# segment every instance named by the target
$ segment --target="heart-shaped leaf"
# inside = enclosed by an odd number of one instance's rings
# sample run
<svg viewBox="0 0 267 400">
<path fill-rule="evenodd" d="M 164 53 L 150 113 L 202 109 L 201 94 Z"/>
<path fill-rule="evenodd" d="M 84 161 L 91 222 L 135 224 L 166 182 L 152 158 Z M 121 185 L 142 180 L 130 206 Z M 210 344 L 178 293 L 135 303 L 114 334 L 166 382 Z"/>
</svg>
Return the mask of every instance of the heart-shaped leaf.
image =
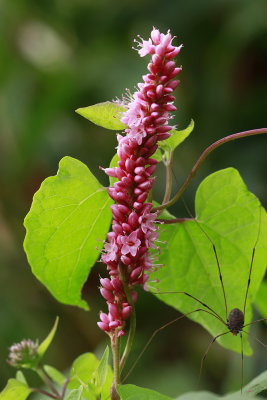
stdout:
<svg viewBox="0 0 267 400">
<path fill-rule="evenodd" d="M 207 177 L 199 186 L 196 196 L 196 211 L 197 221 L 215 244 L 222 273 L 228 308 L 227 315 L 231 309 L 236 308 L 243 309 L 253 249 L 260 231 L 256 247 L 245 317 L 245 324 L 251 321 L 251 304 L 254 300 L 266 268 L 267 244 L 267 218 L 265 210 L 260 208 L 260 204 L 257 198 L 247 189 L 238 172 L 233 167 L 217 172 Z M 165 231 L 160 234 L 160 240 L 166 241 L 166 245 L 161 247 L 160 263 L 166 265 L 152 275 L 152 280 L 159 279 L 158 288 L 160 292 L 173 291 L 184 291 L 194 296 L 209 306 L 226 321 L 226 313 L 223 294 L 212 244 L 194 220 L 164 226 Z M 196 309 L 205 308 L 200 304 L 187 296 L 182 294 L 163 294 L 156 297 L 183 313 L 188 313 Z M 192 313 L 189 317 L 203 326 L 214 336 L 229 331 L 227 327 L 219 320 L 205 312 Z M 220 343 L 227 348 L 240 352 L 240 338 L 230 333 L 219 339 Z M 246 335 L 243 333 L 244 343 L 244 350 L 246 354 L 251 354 Z"/>
<path fill-rule="evenodd" d="M 66 304 L 76 305 L 88 310 L 88 304 L 80 298 L 82 287 L 87 278 L 91 268 L 97 259 L 100 251 L 96 246 L 102 248 L 102 240 L 106 237 L 111 221 L 111 213 L 110 206 L 112 202 L 106 191 L 82 162 L 70 157 L 64 157 L 59 164 L 59 170 L 56 176 L 49 177 L 42 184 L 35 196 L 30 210 L 25 219 L 25 226 L 27 233 L 25 238 L 24 247 L 33 272 L 38 279 L 46 286 L 56 299 Z"/>
</svg>

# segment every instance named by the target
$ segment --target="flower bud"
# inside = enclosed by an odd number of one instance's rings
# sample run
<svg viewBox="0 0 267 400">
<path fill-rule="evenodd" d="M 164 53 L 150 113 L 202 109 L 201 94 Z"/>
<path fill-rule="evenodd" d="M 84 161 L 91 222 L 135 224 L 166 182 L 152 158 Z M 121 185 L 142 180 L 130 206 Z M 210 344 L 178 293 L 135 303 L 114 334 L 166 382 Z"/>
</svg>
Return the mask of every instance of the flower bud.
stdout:
<svg viewBox="0 0 267 400">
<path fill-rule="evenodd" d="M 31 368 L 35 367 L 39 360 L 39 356 L 37 352 L 39 345 L 38 340 L 35 342 L 29 339 L 23 339 L 20 343 L 16 343 L 12 345 L 9 349 L 9 354 L 7 362 L 14 367 L 19 368 Z"/>
</svg>

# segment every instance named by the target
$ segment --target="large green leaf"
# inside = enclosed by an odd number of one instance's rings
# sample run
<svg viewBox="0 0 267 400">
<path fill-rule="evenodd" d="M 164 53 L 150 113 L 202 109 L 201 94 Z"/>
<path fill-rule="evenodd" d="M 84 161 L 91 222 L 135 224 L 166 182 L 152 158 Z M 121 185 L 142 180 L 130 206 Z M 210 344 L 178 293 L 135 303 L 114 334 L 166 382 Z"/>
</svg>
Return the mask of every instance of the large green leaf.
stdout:
<svg viewBox="0 0 267 400">
<path fill-rule="evenodd" d="M 123 106 L 119 106 L 112 102 L 102 102 L 104 103 L 99 103 L 91 106 L 77 109 L 76 112 L 84 117 L 88 119 L 95 124 L 108 129 L 113 130 L 122 130 L 126 128 L 126 125 L 120 122 L 120 115 L 124 110 Z"/>
<path fill-rule="evenodd" d="M 76 305 L 88 309 L 87 303 L 80 298 L 82 287 L 87 278 L 91 268 L 99 256 L 99 251 L 96 246 L 101 247 L 101 240 L 105 239 L 110 225 L 111 217 L 110 206 L 112 202 L 106 191 L 83 163 L 70 157 L 65 157 L 60 161 L 57 175 L 46 179 L 34 197 L 31 208 L 25 219 L 25 226 L 27 233 L 25 238 L 24 247 L 33 272 L 38 279 L 47 287 L 56 299 L 66 304 Z"/>
<path fill-rule="evenodd" d="M 29 396 L 32 391 L 26 384 L 18 380 L 14 379 L 9 379 L 7 384 L 3 391 L 0 394 L 0 400 L 25 400 Z"/>
<path fill-rule="evenodd" d="M 122 400 L 173 400 L 169 397 L 161 394 L 153 390 L 148 389 L 139 387 L 134 385 L 126 384 L 128 385 L 119 385 L 118 388 L 118 392 Z"/>
<path fill-rule="evenodd" d="M 260 212 L 260 205 L 258 199 L 247 189 L 238 172 L 234 169 L 230 168 L 217 172 L 207 177 L 199 186 L 196 196 L 196 215 L 199 223 L 215 244 L 221 268 L 228 306 L 228 312 L 235 307 L 243 310 L 252 252 L 259 232 L 260 237 L 257 243 L 247 304 L 245 319 L 245 324 L 251 320 L 251 304 L 254 300 L 266 268 L 267 245 L 267 217 L 264 209 Z M 223 296 L 215 257 L 211 243 L 194 220 L 176 224 L 166 225 L 159 238 L 167 243 L 161 247 L 160 262 L 166 265 L 153 274 L 151 279 L 159 278 L 160 282 L 157 286 L 160 292 L 167 291 L 185 291 L 196 297 L 211 307 L 225 320 L 226 316 Z M 192 299 L 182 294 L 162 294 L 157 297 L 183 313 L 204 307 Z M 223 323 L 214 317 L 204 312 L 196 312 L 189 317 L 202 325 L 214 336 L 227 331 Z M 240 338 L 229 333 L 218 341 L 227 348 L 240 352 Z M 246 355 L 251 353 L 246 335 L 244 334 L 244 346 Z M 207 345 L 206 342 L 203 346 L 203 353 Z"/>
</svg>

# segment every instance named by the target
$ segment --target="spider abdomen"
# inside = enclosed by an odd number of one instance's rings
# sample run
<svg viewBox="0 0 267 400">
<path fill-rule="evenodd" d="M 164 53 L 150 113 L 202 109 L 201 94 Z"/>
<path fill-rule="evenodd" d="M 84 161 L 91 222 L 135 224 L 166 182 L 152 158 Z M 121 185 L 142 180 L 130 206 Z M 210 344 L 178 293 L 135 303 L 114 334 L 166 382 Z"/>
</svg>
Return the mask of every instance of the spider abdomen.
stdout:
<svg viewBox="0 0 267 400">
<path fill-rule="evenodd" d="M 227 325 L 230 331 L 233 335 L 237 335 L 237 333 L 241 331 L 244 325 L 244 316 L 243 312 L 239 309 L 237 308 L 235 308 L 231 310 L 228 317 Z"/>
</svg>

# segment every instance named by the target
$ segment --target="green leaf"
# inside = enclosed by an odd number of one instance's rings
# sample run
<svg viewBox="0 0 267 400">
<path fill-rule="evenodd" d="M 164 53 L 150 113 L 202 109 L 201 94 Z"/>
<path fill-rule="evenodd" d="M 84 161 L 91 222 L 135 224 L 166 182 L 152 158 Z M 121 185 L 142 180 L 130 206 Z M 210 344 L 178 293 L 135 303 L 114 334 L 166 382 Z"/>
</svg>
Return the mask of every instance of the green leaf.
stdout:
<svg viewBox="0 0 267 400">
<path fill-rule="evenodd" d="M 95 380 L 96 371 L 98 368 L 100 362 L 93 353 L 84 353 L 76 359 L 73 363 L 71 368 L 70 381 L 68 385 L 68 388 L 72 389 L 80 387 L 82 384 L 84 388 L 83 392 L 83 396 L 90 400 L 95 400 L 96 394 L 99 394 L 100 390 Z M 109 397 L 110 389 L 112 382 L 113 378 L 113 374 L 110 366 L 108 366 L 108 369 L 105 382 L 101 390 L 101 398 L 105 399 Z"/>
<path fill-rule="evenodd" d="M 125 385 L 118 385 L 118 392 L 121 397 L 121 400 L 137 400 L 135 399 L 142 400 L 173 400 L 169 397 L 161 394 L 153 390 L 148 389 L 129 384 Z"/>
<path fill-rule="evenodd" d="M 117 153 L 113 156 L 113 157 L 110 163 L 109 169 L 110 168 L 114 168 L 118 167 L 118 165 L 119 157 Z M 111 186 L 114 185 L 115 182 L 119 180 L 117 179 L 119 178 L 109 177 L 110 184 Z"/>
<path fill-rule="evenodd" d="M 196 196 L 196 215 L 199 223 L 215 244 L 222 273 L 228 307 L 228 312 L 235 307 L 243 310 L 252 252 L 259 232 L 259 225 L 261 221 L 260 236 L 256 249 L 244 323 L 250 322 L 252 316 L 251 305 L 254 300 L 266 268 L 267 248 L 267 217 L 264 209 L 260 212 L 260 204 L 257 198 L 247 189 L 238 172 L 234 169 L 230 168 L 217 172 L 207 177 L 199 186 Z M 164 225 L 165 231 L 161 233 L 160 240 L 167 242 L 161 249 L 160 262 L 166 266 L 151 275 L 151 279 L 159 279 L 158 288 L 160 292 L 171 291 L 186 291 L 211 307 L 225 320 L 226 316 L 223 295 L 214 252 L 211 243 L 194 220 L 176 224 Z M 182 294 L 167 294 L 156 296 L 161 300 L 183 313 L 187 313 L 203 307 L 196 301 Z M 190 318 L 204 327 L 214 336 L 227 331 L 227 327 L 219 320 L 205 312 L 197 312 L 190 315 Z M 229 333 L 218 340 L 224 347 L 240 352 L 240 338 Z M 244 333 L 244 354 L 252 354 L 246 337 Z M 206 342 L 203 346 L 203 354 L 207 346 Z"/>
<path fill-rule="evenodd" d="M 265 280 L 266 281 L 262 281 L 261 285 L 257 294 L 256 301 L 256 307 L 258 311 L 263 318 L 267 318 L 267 281 Z"/>
<path fill-rule="evenodd" d="M 162 157 L 166 160 L 170 160 L 170 155 L 175 149 L 177 147 L 190 135 L 194 128 L 194 122 L 192 118 L 189 124 L 185 129 L 180 131 L 173 129 L 170 132 L 171 136 L 167 139 L 163 141 L 158 142 L 159 149 L 156 152 L 153 156 L 153 158 L 157 159 L 157 161 L 162 161 Z M 163 154 L 161 153 L 160 148 L 163 152 Z"/>
<path fill-rule="evenodd" d="M 91 106 L 77 109 L 76 112 L 82 116 L 86 118 L 95 124 L 108 129 L 113 130 L 124 130 L 126 127 L 126 125 L 120 122 L 120 116 L 125 110 L 123 106 L 119 106 L 112 102 L 102 102 L 104 103 L 99 103 Z"/>
<path fill-rule="evenodd" d="M 161 162 L 163 158 L 163 154 L 159 148 L 158 148 L 155 153 L 154 153 L 152 157 L 159 162 Z"/>
<path fill-rule="evenodd" d="M 245 395 L 248 397 L 255 395 L 267 389 L 267 371 L 265 371 L 252 380 L 249 384 L 247 384 L 243 390 L 244 395 Z"/>
<path fill-rule="evenodd" d="M 83 386 L 80 386 L 79 389 L 74 389 L 68 393 L 67 398 L 66 396 L 66 400 L 80 400 L 82 395 L 83 390 Z"/>
<path fill-rule="evenodd" d="M 234 393 L 223 396 L 218 396 L 212 393 L 204 391 L 200 392 L 190 392 L 180 396 L 175 400 L 217 400 L 221 399 L 226 400 L 239 400 L 250 399 L 250 400 L 263 398 L 255 395 L 267 389 L 267 370 L 253 380 L 247 385 L 243 389 L 242 393 L 241 395 L 240 390 Z"/>
<path fill-rule="evenodd" d="M 25 400 L 30 394 L 32 392 L 30 388 L 24 383 L 18 380 L 14 379 L 9 379 L 7 384 L 3 391 L 0 394 L 0 400 Z"/>
<path fill-rule="evenodd" d="M 16 380 L 20 382 L 25 384 L 26 386 L 28 385 L 25 377 L 22 371 L 20 370 L 19 369 L 16 373 Z"/>
<path fill-rule="evenodd" d="M 43 365 L 45 366 L 43 367 L 48 376 L 55 382 L 62 386 L 63 386 L 66 380 L 66 377 L 59 371 L 55 368 L 51 366 L 47 365 Z"/>
<path fill-rule="evenodd" d="M 57 329 L 59 318 L 60 317 L 56 317 L 55 323 L 54 324 L 51 330 L 48 335 L 39 346 L 37 352 L 37 353 L 41 359 L 42 358 L 47 349 L 50 345 L 53 339 Z"/>
<path fill-rule="evenodd" d="M 66 304 L 76 305 L 88 310 L 88 304 L 80 298 L 82 287 L 87 278 L 91 268 L 97 259 L 100 251 L 96 246 L 101 247 L 110 226 L 111 216 L 110 206 L 112 202 L 106 191 L 82 162 L 70 157 L 64 157 L 59 164 L 59 170 L 56 176 L 48 177 L 34 196 L 31 208 L 25 219 L 26 236 L 24 243 L 24 248 L 33 272 L 38 279 L 46 286 L 56 299 Z"/>
<path fill-rule="evenodd" d="M 109 351 L 109 347 L 107 346 L 101 359 L 96 370 L 97 380 L 97 386 L 101 388 L 104 384 L 105 383 L 108 371 L 108 365 Z"/>
<path fill-rule="evenodd" d="M 247 399 L 254 400 L 262 398 L 256 395 L 266 389 L 267 389 L 267 371 L 265 371 L 243 388 L 242 394 L 241 395 L 240 390 L 234 393 L 223 396 L 219 396 L 215 394 L 206 391 L 196 392 L 190 392 L 180 396 L 175 400 L 220 400 L 218 399 L 227 400 L 240 400 Z M 136 400 L 134 399 L 143 400 L 171 400 L 171 398 L 151 390 L 139 387 L 132 385 L 118 385 L 118 390 L 121 400 Z"/>
<path fill-rule="evenodd" d="M 164 149 L 168 148 L 172 151 L 174 151 L 176 147 L 177 147 L 190 135 L 194 128 L 194 122 L 192 118 L 188 126 L 183 130 L 177 130 L 173 129 L 170 131 L 171 135 L 169 138 L 161 142 L 159 142 L 159 147 L 163 148 Z"/>
</svg>

